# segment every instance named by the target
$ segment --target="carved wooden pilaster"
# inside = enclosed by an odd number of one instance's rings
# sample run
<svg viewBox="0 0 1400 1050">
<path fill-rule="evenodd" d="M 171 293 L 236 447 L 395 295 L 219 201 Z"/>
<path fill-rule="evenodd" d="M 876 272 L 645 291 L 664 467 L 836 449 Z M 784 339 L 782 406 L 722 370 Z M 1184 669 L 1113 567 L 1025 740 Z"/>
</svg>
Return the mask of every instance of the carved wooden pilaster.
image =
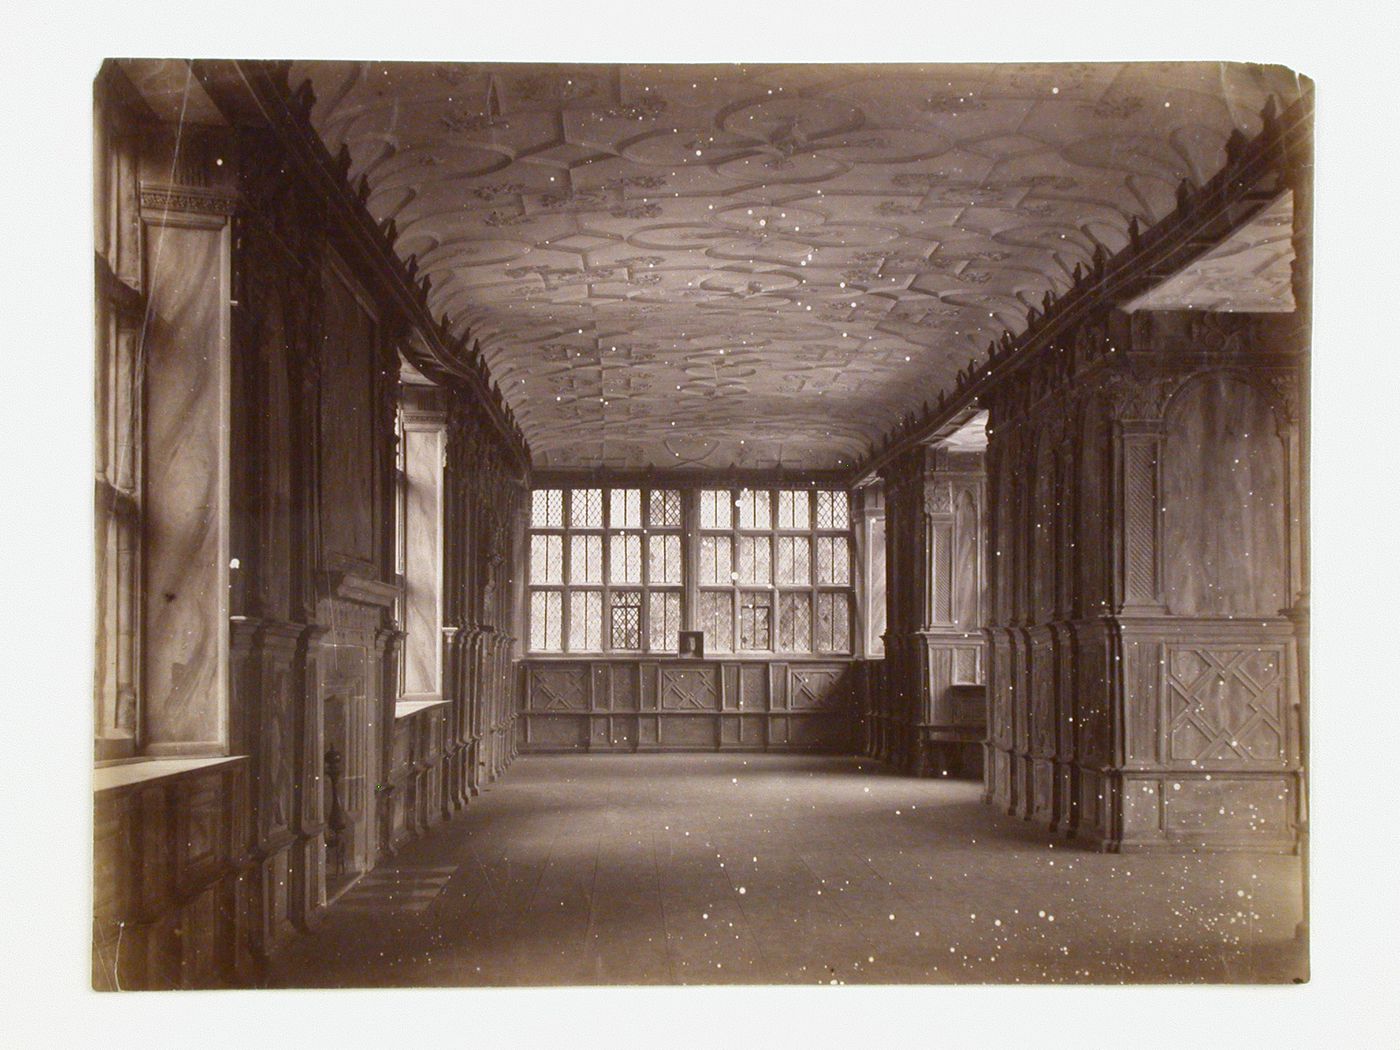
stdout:
<svg viewBox="0 0 1400 1050">
<path fill-rule="evenodd" d="M 295 651 L 293 669 L 300 686 L 296 706 L 295 733 L 295 754 L 292 829 L 293 835 L 289 909 L 292 920 L 302 930 L 310 929 L 323 905 L 324 863 L 322 848 L 325 820 L 321 786 L 324 748 L 324 723 L 319 685 L 319 662 L 322 643 L 330 628 L 312 624 L 300 633 Z"/>
<path fill-rule="evenodd" d="M 1118 609 L 1125 614 L 1153 614 L 1163 612 L 1161 466 L 1164 429 L 1160 410 L 1167 381 L 1143 382 L 1122 371 L 1109 374 L 1108 388 L 1114 421 L 1115 487 L 1119 517 L 1115 533 Z"/>
<path fill-rule="evenodd" d="M 394 735 L 401 649 L 406 635 L 396 623 L 379 628 L 374 634 L 374 661 L 379 670 L 378 725 L 378 771 L 371 786 L 379 849 L 391 852 L 393 843 L 392 782 Z"/>
</svg>

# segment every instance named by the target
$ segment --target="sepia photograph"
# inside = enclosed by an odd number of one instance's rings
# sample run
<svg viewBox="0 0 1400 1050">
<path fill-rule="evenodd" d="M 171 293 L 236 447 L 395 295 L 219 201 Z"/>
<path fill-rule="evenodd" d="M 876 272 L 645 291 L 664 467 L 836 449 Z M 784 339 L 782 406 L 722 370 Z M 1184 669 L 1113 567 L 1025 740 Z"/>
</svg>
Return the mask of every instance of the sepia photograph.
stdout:
<svg viewBox="0 0 1400 1050">
<path fill-rule="evenodd" d="M 919 10 L 774 4 L 592 5 L 337 14 L 319 0 L 282 12 L 258 0 L 224 11 L 144 0 L 126 14 L 23 16 L 9 105 L 34 170 L 11 164 L 15 259 L 33 332 L 14 331 L 14 395 L 22 493 L 7 515 L 22 670 L 9 786 L 37 847 L 11 866 L 28 891 L 11 902 L 25 1045 L 449 1044 L 769 1047 L 978 1041 L 988 1046 L 1323 1046 L 1348 1016 L 1367 1047 L 1394 1037 L 1399 854 L 1384 831 L 1386 743 L 1400 730 L 1383 673 L 1394 510 L 1385 470 L 1397 369 L 1374 330 L 1390 280 L 1385 209 L 1360 200 L 1385 168 L 1383 17 L 1315 16 L 1293 1 L 1144 5 L 1077 21 L 1017 4 Z"/>
<path fill-rule="evenodd" d="M 98 434 L 94 982 L 97 989 L 844 983 L 1297 983 L 1307 981 L 1308 432 L 1312 83 L 1284 66 L 1222 63 L 632 65 L 111 59 L 95 78 Z"/>
</svg>

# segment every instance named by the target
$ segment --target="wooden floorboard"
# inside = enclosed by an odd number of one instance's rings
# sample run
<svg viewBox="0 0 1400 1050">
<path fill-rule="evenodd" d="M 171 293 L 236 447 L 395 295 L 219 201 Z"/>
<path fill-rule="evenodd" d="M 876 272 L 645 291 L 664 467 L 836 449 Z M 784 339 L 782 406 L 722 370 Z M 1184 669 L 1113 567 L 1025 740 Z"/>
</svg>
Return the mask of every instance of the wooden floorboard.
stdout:
<svg viewBox="0 0 1400 1050">
<path fill-rule="evenodd" d="M 1301 916 L 1300 861 L 1295 857 L 1243 854 L 1116 856 L 1089 852 L 982 805 L 977 783 L 900 777 L 863 759 L 799 755 L 527 756 L 460 814 L 364 877 L 310 934 L 294 940 L 272 963 L 267 982 L 278 987 L 473 986 L 832 983 L 1290 981 L 1306 975 L 1305 949 L 1292 935 Z"/>
</svg>

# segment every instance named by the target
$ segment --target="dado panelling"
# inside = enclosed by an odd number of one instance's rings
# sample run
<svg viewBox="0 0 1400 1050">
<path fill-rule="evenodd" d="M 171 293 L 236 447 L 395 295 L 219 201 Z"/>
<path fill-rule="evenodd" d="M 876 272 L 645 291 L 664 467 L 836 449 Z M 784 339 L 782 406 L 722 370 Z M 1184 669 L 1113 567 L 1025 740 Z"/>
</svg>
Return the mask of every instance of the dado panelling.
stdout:
<svg viewBox="0 0 1400 1050">
<path fill-rule="evenodd" d="M 252 973 L 250 920 L 253 913 L 247 759 L 213 759 L 119 764 L 95 771 L 94 934 L 93 987 L 100 990 L 160 987 L 222 987 L 246 982 Z"/>
<path fill-rule="evenodd" d="M 635 659 L 587 661 L 533 660 L 523 665 L 523 751 L 811 750 L 844 751 L 854 748 L 864 695 L 864 675 L 855 661 L 814 661 L 764 660 L 692 662 Z"/>
</svg>

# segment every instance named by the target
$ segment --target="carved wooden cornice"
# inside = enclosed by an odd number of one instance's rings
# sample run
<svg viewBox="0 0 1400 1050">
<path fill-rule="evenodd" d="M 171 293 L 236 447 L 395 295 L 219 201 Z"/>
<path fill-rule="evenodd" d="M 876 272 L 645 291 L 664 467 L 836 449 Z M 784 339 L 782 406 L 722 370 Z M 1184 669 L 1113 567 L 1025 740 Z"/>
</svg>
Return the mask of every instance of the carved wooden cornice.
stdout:
<svg viewBox="0 0 1400 1050">
<path fill-rule="evenodd" d="M 1071 286 L 1061 297 L 1047 291 L 1040 308 L 1030 307 L 1025 330 L 1014 339 L 1009 332 L 990 345 L 980 362 L 975 356 L 959 374 L 953 391 L 939 391 L 936 404 L 902 421 L 851 474 L 851 485 L 858 485 L 910 450 L 952 432 L 963 417 L 1010 377 L 1030 366 L 1048 347 L 1073 340 L 1075 329 L 1095 314 L 1138 295 L 1215 247 L 1286 189 L 1305 182 L 1304 166 L 1309 153 L 1313 108 L 1312 94 L 1308 91 L 1280 115 L 1271 97 L 1261 115 L 1263 129 L 1251 140 L 1237 130 L 1226 143 L 1227 164 L 1200 188 L 1185 179 L 1179 186 L 1175 211 L 1144 232 L 1136 216 L 1129 223 L 1128 244 L 1110 258 L 1100 244 L 1087 271 L 1076 265 Z"/>
</svg>

